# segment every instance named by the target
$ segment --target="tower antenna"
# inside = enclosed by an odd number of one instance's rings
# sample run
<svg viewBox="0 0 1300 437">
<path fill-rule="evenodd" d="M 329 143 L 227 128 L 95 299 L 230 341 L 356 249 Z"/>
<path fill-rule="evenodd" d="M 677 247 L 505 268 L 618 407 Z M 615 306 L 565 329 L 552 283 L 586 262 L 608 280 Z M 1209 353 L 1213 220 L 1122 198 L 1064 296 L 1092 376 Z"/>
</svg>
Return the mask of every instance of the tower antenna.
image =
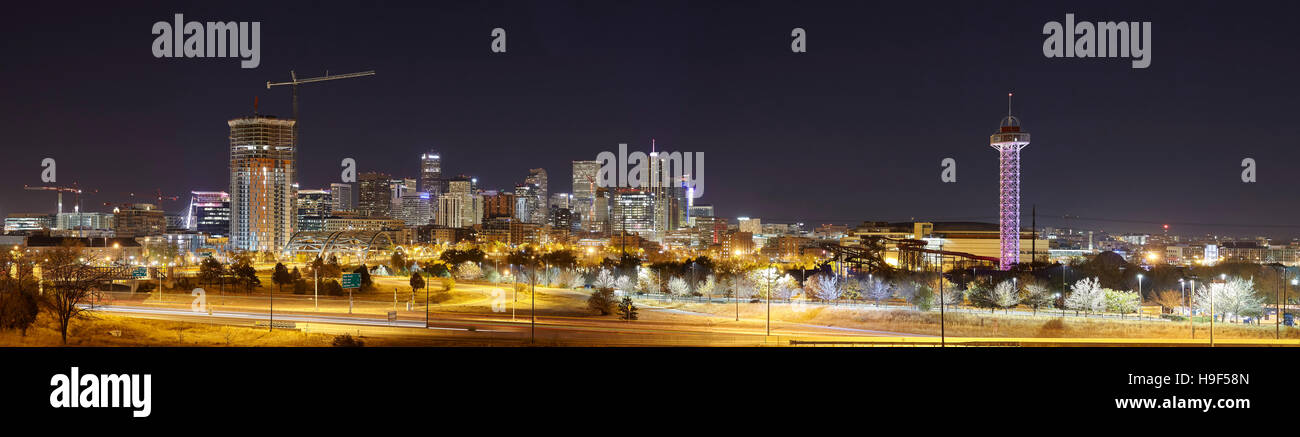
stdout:
<svg viewBox="0 0 1300 437">
<path fill-rule="evenodd" d="M 1011 102 L 1013 93 L 1008 92 L 1008 116 L 1012 116 L 1011 106 Z"/>
</svg>

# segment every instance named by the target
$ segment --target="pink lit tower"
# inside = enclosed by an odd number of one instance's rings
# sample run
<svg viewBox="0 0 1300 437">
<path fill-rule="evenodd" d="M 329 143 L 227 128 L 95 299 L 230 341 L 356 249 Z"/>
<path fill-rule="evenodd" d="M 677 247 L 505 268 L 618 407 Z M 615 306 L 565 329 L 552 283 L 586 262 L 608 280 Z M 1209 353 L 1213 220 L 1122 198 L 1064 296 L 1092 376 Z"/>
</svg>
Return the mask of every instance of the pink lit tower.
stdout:
<svg viewBox="0 0 1300 437">
<path fill-rule="evenodd" d="M 998 151 L 1000 164 L 999 180 L 1000 254 L 1000 268 L 1006 271 L 1019 261 L 1020 227 L 1020 151 L 1030 143 L 1030 134 L 1022 131 L 1020 120 L 1011 115 L 1011 93 L 1008 93 L 1008 115 L 1001 120 L 999 132 L 990 136 L 990 146 Z"/>
</svg>

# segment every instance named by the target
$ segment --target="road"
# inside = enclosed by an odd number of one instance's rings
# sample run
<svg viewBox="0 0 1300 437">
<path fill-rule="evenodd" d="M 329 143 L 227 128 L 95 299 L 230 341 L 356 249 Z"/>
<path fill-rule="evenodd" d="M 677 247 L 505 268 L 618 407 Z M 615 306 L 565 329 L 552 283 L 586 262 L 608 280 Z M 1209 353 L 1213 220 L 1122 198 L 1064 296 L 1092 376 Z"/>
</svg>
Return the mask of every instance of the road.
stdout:
<svg viewBox="0 0 1300 437">
<path fill-rule="evenodd" d="M 539 314 L 536 321 L 535 342 L 540 344 L 574 346 L 755 346 L 789 343 L 779 337 L 892 336 L 908 336 L 905 334 L 780 322 L 774 323 L 773 336 L 768 336 L 762 321 L 743 319 L 739 322 L 704 314 L 670 309 L 642 308 L 643 314 L 662 312 L 688 316 L 685 320 L 649 319 L 629 322 L 607 317 L 577 317 Z M 298 298 L 277 297 L 274 319 L 278 324 L 292 321 L 294 328 L 314 332 L 371 336 L 428 337 L 438 340 L 462 341 L 477 344 L 528 344 L 533 332 L 527 306 L 522 307 L 513 315 L 507 312 L 491 313 L 433 311 L 429 313 L 429 324 L 426 329 L 423 311 L 397 311 L 397 320 L 390 322 L 386 314 L 376 314 L 374 302 L 364 302 L 367 312 L 347 313 L 346 302 L 331 302 L 318 312 Z M 176 297 L 167 302 L 122 301 L 96 304 L 93 310 L 133 317 L 237 326 L 264 326 L 271 318 L 266 306 L 251 309 L 247 298 L 232 296 L 213 300 L 232 300 L 230 304 L 210 303 L 211 313 L 191 310 L 189 304 Z"/>
</svg>

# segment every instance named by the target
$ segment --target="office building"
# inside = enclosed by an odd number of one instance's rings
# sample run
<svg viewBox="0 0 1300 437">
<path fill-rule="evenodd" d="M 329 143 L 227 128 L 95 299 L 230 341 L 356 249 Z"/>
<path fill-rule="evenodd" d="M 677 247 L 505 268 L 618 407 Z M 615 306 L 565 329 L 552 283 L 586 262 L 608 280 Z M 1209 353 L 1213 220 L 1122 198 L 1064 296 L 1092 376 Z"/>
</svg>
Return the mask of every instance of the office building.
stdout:
<svg viewBox="0 0 1300 437">
<path fill-rule="evenodd" d="M 392 193 L 390 186 L 391 177 L 387 174 L 379 172 L 365 172 L 358 175 L 358 202 L 357 211 L 362 215 L 368 217 L 386 217 L 390 212 Z"/>
<path fill-rule="evenodd" d="M 356 210 L 356 204 L 353 193 L 353 188 L 351 184 L 343 183 L 331 183 L 330 187 L 331 197 L 331 211 L 340 212 L 351 212 Z"/>
<path fill-rule="evenodd" d="M 323 231 L 325 218 L 332 214 L 333 196 L 330 190 L 298 190 L 297 195 L 297 223 L 299 231 Z"/>
</svg>

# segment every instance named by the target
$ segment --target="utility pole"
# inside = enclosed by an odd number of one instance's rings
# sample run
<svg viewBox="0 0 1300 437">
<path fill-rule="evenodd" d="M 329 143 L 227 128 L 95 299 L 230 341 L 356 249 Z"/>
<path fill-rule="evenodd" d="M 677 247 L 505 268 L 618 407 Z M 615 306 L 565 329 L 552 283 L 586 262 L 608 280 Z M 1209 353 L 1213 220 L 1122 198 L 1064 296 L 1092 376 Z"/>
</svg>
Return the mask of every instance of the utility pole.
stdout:
<svg viewBox="0 0 1300 437">
<path fill-rule="evenodd" d="M 939 256 L 939 273 L 938 277 L 939 287 L 938 286 L 941 304 L 941 347 L 946 347 L 946 332 L 945 313 L 944 309 L 945 303 L 945 298 L 943 286 L 943 243 L 940 239 Z"/>
</svg>

